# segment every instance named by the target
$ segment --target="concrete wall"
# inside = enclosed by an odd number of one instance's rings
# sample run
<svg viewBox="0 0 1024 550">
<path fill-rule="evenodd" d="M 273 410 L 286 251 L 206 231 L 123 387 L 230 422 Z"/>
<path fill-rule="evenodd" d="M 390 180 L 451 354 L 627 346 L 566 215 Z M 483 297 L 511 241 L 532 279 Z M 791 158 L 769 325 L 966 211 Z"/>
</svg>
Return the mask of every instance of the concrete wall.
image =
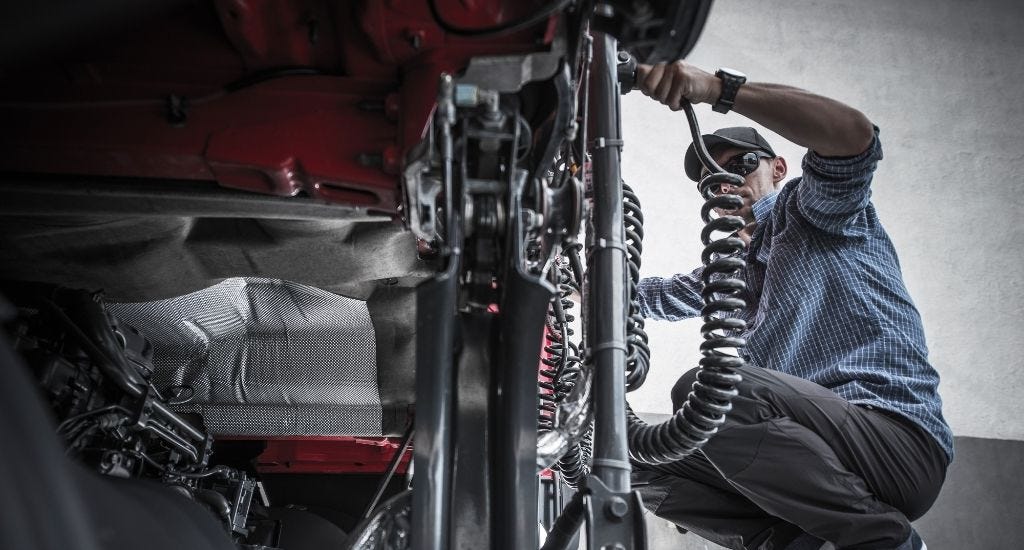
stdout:
<svg viewBox="0 0 1024 550">
<path fill-rule="evenodd" d="M 933 363 L 940 374 L 945 415 L 963 447 L 950 476 L 984 484 L 996 481 L 1015 489 L 1022 486 L 1022 450 L 1012 440 L 1024 440 L 1024 383 L 1019 350 L 1024 339 L 1020 313 L 1024 300 L 1024 225 L 1018 221 L 1024 201 L 1020 180 L 1024 167 L 1024 3 L 1002 0 L 901 0 L 786 1 L 722 0 L 715 3 L 704 33 L 688 60 L 710 71 L 722 65 L 745 71 L 752 80 L 790 84 L 836 98 L 862 109 L 880 128 L 885 154 L 874 181 L 874 201 L 901 257 L 906 282 L 923 316 Z M 692 184 L 683 174 L 682 153 L 690 141 L 684 117 L 634 92 L 623 99 L 624 176 L 640 195 L 646 219 L 643 274 L 664 275 L 692 269 L 699 263 L 699 201 Z M 995 528 L 1024 539 L 1018 523 L 1004 523 L 996 512 L 1009 492 L 970 493 L 951 489 L 952 480 L 938 505 L 920 523 L 925 534 L 940 537 L 928 540 L 931 550 L 962 548 L 1017 548 L 1020 544 L 979 544 L 970 537 Z M 646 386 L 630 396 L 635 410 L 669 413 L 669 390 L 677 377 L 697 362 L 698 322 L 649 323 L 654 364 Z M 748 122 L 737 114 L 719 115 L 700 105 L 698 110 L 704 131 Z M 798 175 L 802 150 L 767 132 L 777 151 L 789 160 L 790 176 Z"/>
</svg>

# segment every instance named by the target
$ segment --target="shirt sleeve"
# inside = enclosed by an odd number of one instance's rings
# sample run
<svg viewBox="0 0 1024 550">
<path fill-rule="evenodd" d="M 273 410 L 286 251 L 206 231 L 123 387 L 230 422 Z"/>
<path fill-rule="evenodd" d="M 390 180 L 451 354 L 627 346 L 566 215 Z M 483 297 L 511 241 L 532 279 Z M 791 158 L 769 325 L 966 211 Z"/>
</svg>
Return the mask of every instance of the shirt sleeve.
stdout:
<svg viewBox="0 0 1024 550">
<path fill-rule="evenodd" d="M 701 296 L 702 283 L 700 278 L 703 268 L 699 268 L 688 274 L 678 274 L 668 278 L 652 277 L 641 279 L 638 285 L 638 299 L 642 316 L 649 319 L 675 321 L 699 316 L 703 303 Z"/>
<path fill-rule="evenodd" d="M 846 236 L 854 236 L 866 231 L 870 222 L 865 210 L 869 203 L 871 194 L 870 185 L 878 162 L 883 156 L 878 134 L 879 130 L 875 126 L 875 134 L 871 144 L 863 153 L 852 157 L 825 157 L 809 150 L 802 161 L 803 177 L 796 191 L 799 211 L 811 224 L 826 232 Z"/>
</svg>

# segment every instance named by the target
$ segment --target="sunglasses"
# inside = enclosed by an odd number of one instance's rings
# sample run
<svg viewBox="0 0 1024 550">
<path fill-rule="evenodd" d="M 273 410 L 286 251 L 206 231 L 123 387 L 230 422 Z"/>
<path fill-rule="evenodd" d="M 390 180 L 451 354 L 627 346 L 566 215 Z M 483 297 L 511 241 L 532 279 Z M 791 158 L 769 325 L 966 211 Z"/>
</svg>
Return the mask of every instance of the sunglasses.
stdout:
<svg viewBox="0 0 1024 550">
<path fill-rule="evenodd" d="M 761 151 L 748 151 L 736 155 L 726 160 L 721 166 L 727 172 L 741 176 L 745 176 L 756 170 L 760 164 L 760 160 L 764 158 L 774 158 L 773 156 Z M 701 179 L 702 179 L 711 173 L 706 168 L 702 168 Z"/>
</svg>

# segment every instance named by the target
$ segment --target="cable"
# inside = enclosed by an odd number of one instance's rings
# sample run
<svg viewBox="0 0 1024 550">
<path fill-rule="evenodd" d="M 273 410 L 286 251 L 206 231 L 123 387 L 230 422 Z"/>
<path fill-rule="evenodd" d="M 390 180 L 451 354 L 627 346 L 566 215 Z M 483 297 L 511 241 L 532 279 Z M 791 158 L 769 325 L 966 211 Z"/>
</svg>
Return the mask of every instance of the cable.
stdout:
<svg viewBox="0 0 1024 550">
<path fill-rule="evenodd" d="M 368 519 L 376 508 L 388 485 L 398 468 L 402 458 L 411 444 L 414 433 L 414 424 L 410 423 L 407 428 L 398 447 L 392 457 L 384 475 L 381 479 L 375 492 L 363 516 L 363 519 Z"/>
<path fill-rule="evenodd" d="M 449 34 L 465 37 L 478 38 L 505 34 L 520 30 L 537 24 L 554 14 L 564 10 L 573 0 L 560 0 L 552 3 L 545 9 L 517 21 L 511 21 L 490 27 L 472 29 L 453 26 L 442 17 L 436 5 L 437 0 L 429 0 L 428 3 L 431 14 L 436 24 Z"/>
<path fill-rule="evenodd" d="M 194 479 L 201 479 L 217 475 L 229 477 L 236 473 L 234 469 L 224 465 L 219 465 L 204 471 L 193 473 L 188 473 L 169 470 L 165 470 L 168 474 L 185 478 Z"/>
<path fill-rule="evenodd" d="M 570 447 L 566 453 L 557 464 L 557 468 L 562 474 L 562 481 L 571 488 L 578 488 L 581 482 L 590 474 L 593 450 L 593 422 L 590 422 L 585 429 L 584 435 L 579 443 Z"/>
<path fill-rule="evenodd" d="M 145 453 L 141 451 L 125 451 L 125 453 L 136 458 L 141 459 L 146 463 L 152 467 L 156 469 L 162 473 L 167 473 L 168 471 L 166 467 L 160 464 Z"/>
<path fill-rule="evenodd" d="M 111 405 L 84 412 L 64 419 L 58 426 L 56 430 L 57 433 L 61 433 L 72 424 L 89 417 L 115 410 L 119 410 L 127 415 L 131 414 L 127 408 L 119 405 Z"/>
<path fill-rule="evenodd" d="M 295 76 L 312 76 L 325 74 L 320 70 L 312 67 L 298 66 L 287 66 L 266 69 L 250 73 L 224 85 L 223 88 L 224 92 L 231 93 L 269 80 L 286 77 Z"/>
<path fill-rule="evenodd" d="M 545 325 L 545 342 L 539 386 L 540 411 L 539 426 L 540 431 L 551 431 L 566 426 L 556 426 L 556 415 L 558 410 L 582 380 L 582 355 L 580 345 L 571 340 L 575 333 L 571 325 L 577 320 L 569 311 L 576 306 L 571 297 L 580 293 L 580 282 L 583 272 L 579 252 L 582 248 L 582 243 L 574 242 L 565 247 L 555 260 L 555 265 L 549 275 L 557 290 L 550 303 L 547 321 Z M 589 474 L 592 449 L 592 422 L 588 421 L 573 432 L 581 434 L 577 442 L 569 444 L 553 467 L 562 473 L 561 480 L 567 485 L 574 488 Z"/>
<path fill-rule="evenodd" d="M 579 364 L 580 360 L 578 347 L 569 339 L 576 333 L 570 325 L 576 318 L 567 312 L 576 305 L 570 298 L 580 290 L 566 261 L 555 258 L 556 267 L 552 269 L 550 275 L 557 288 L 557 292 L 550 302 L 548 316 L 545 326 L 546 341 L 543 350 L 547 355 L 540 360 L 544 366 L 539 373 L 543 380 L 538 384 L 542 390 L 538 395 L 541 401 L 539 429 L 554 429 L 554 415 L 558 405 L 573 388 L 577 376 L 580 371 Z"/>
<path fill-rule="evenodd" d="M 745 183 L 742 177 L 725 171 L 712 159 L 704 143 L 691 105 L 685 101 L 682 106 L 686 114 L 698 158 L 711 173 L 700 181 L 698 188 L 706 200 L 701 210 L 701 216 L 706 225 L 701 234 L 704 289 L 702 293 L 704 304 L 701 313 L 704 322 L 700 330 L 705 339 L 700 347 L 702 354 L 697 379 L 683 406 L 666 422 L 656 425 L 647 425 L 627 407 L 627 425 L 630 458 L 644 464 L 663 464 L 684 458 L 703 446 L 718 431 L 731 407 L 731 401 L 738 393 L 736 386 L 742 379 L 737 370 L 746 364 L 738 352 L 746 343 L 744 339 L 734 335 L 746 330 L 746 322 L 740 318 L 747 305 L 743 297 L 747 287 L 740 276 L 745 266 L 744 255 L 746 244 L 734 234 L 745 226 L 744 219 L 726 214 L 712 219 L 711 214 L 716 209 L 735 210 L 743 206 L 743 199 L 736 195 L 714 195 L 723 183 L 739 187 Z M 729 233 L 727 237 L 715 239 L 714 234 Z M 735 355 L 723 350 L 736 349 Z"/>
<path fill-rule="evenodd" d="M 649 338 L 644 329 L 644 320 L 640 310 L 637 289 L 640 277 L 643 231 L 643 218 L 639 198 L 627 184 L 623 183 L 623 216 L 629 274 L 630 315 L 627 321 L 627 342 L 628 352 L 626 366 L 626 391 L 630 392 L 640 388 L 647 376 L 650 365 L 650 357 Z"/>
</svg>

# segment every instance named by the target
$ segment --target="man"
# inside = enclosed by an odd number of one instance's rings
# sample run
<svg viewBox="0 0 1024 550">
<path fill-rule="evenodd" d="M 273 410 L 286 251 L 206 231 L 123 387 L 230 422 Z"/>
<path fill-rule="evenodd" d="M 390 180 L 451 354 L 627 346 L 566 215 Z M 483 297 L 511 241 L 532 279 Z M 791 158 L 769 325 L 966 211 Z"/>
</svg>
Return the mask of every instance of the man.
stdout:
<svg viewBox="0 0 1024 550">
<path fill-rule="evenodd" d="M 733 109 L 808 150 L 803 162 L 803 175 L 782 186 L 788 165 L 753 128 L 726 128 L 704 138 L 718 164 L 744 177 L 744 185 L 722 189 L 742 197 L 745 205 L 735 213 L 748 223 L 738 234 L 747 242 L 747 302 L 743 381 L 725 424 L 701 451 L 672 465 L 635 467 L 633 480 L 651 511 L 705 538 L 732 549 L 926 549 L 910 522 L 928 511 L 941 488 L 952 453 L 952 434 L 942 416 L 937 373 L 928 362 L 921 320 L 903 283 L 897 257 L 869 199 L 871 177 L 882 154 L 877 130 L 861 112 L 837 101 L 787 86 L 745 82 L 743 75 L 724 69 L 713 75 L 684 62 L 639 67 L 638 88 L 675 111 L 684 101 L 713 104 L 719 113 Z M 700 315 L 700 269 L 692 273 L 665 278 L 645 278 L 638 287 L 642 313 L 648 318 L 676 320 Z M 695 380 L 695 369 L 683 375 L 671 393 L 675 409 L 681 407 Z M 686 174 L 697 182 L 703 171 L 691 145 L 685 157 Z"/>
</svg>

